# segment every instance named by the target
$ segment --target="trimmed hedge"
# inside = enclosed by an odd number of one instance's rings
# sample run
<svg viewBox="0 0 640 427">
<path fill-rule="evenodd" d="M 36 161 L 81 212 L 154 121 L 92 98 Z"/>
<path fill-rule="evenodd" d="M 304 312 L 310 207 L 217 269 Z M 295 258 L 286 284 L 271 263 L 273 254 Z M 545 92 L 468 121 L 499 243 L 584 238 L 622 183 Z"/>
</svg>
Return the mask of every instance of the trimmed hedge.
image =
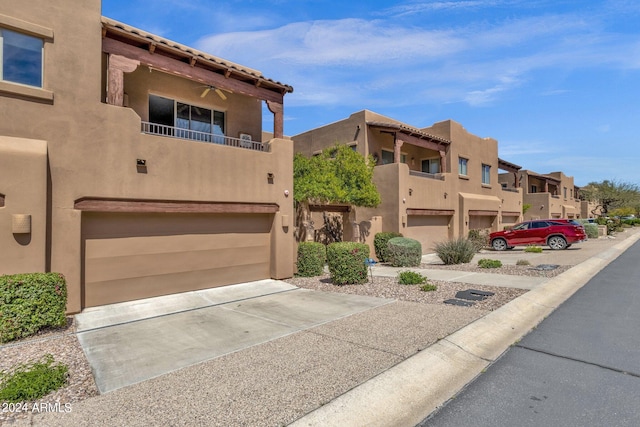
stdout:
<svg viewBox="0 0 640 427">
<path fill-rule="evenodd" d="M 64 275 L 57 273 L 33 273 L 29 274 L 4 275 L 0 277 L 0 342 L 5 342 L 29 336 L 34 334 L 44 327 L 60 327 L 66 325 L 66 316 L 67 290 Z"/>
<path fill-rule="evenodd" d="M 402 237 L 394 237 L 388 241 L 387 245 L 390 264 L 395 267 L 416 267 L 420 265 L 422 257 L 422 248 L 420 242 L 413 239 Z"/>
<path fill-rule="evenodd" d="M 335 285 L 354 284 L 362 284 L 367 282 L 368 277 L 367 266 L 365 262 L 369 256 L 369 247 L 365 244 L 354 242 L 336 242 L 327 246 L 327 261 L 332 281 Z"/>
<path fill-rule="evenodd" d="M 317 242 L 301 242 L 298 247 L 297 256 L 297 273 L 299 276 L 306 277 L 318 276 L 322 274 L 326 259 L 326 248 L 324 244 Z"/>
<path fill-rule="evenodd" d="M 388 241 L 391 239 L 397 237 L 402 237 L 402 233 L 392 232 L 379 232 L 374 237 L 374 246 L 375 254 L 379 261 L 380 262 L 389 262 Z"/>
</svg>

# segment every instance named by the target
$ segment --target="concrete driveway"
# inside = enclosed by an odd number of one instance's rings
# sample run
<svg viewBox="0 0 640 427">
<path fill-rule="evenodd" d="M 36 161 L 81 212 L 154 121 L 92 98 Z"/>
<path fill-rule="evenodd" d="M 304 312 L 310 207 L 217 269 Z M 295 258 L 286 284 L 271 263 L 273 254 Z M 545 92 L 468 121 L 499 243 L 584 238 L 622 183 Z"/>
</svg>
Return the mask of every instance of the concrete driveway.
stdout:
<svg viewBox="0 0 640 427">
<path fill-rule="evenodd" d="M 98 389 L 103 393 L 143 381 L 195 364 L 313 327 L 347 316 L 387 304 L 394 300 L 342 294 L 318 292 L 299 288 L 276 279 L 254 282 L 91 308 L 77 315 L 78 338 L 92 368 Z"/>
</svg>

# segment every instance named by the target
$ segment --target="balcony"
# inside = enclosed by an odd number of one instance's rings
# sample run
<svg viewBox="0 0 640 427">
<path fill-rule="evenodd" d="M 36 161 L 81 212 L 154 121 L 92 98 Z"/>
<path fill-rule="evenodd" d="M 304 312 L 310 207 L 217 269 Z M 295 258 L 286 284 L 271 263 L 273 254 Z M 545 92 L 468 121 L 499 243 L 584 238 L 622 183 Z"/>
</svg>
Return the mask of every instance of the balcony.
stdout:
<svg viewBox="0 0 640 427">
<path fill-rule="evenodd" d="M 418 177 L 437 180 L 441 180 L 443 181 L 445 179 L 443 174 L 432 174 L 419 171 L 411 170 L 409 170 L 409 174 L 412 176 L 416 176 Z"/>
<path fill-rule="evenodd" d="M 141 122 L 141 131 L 146 134 L 183 139 L 200 142 L 216 144 L 232 147 L 256 151 L 269 152 L 269 144 L 250 140 L 230 137 L 222 135 L 181 128 L 163 125 L 155 123 L 145 122 Z"/>
</svg>

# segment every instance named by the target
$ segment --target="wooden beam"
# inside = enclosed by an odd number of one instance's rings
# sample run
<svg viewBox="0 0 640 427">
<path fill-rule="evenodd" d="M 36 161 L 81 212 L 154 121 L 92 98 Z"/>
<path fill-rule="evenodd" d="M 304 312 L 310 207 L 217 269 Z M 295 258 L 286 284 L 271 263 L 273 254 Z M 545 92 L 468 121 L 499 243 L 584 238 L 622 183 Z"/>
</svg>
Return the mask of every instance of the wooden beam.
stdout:
<svg viewBox="0 0 640 427">
<path fill-rule="evenodd" d="M 192 67 L 187 63 L 161 54 L 157 48 L 154 54 L 146 50 L 109 38 L 104 38 L 102 45 L 103 52 L 120 55 L 137 61 L 156 70 L 216 87 L 263 100 L 283 104 L 284 96 L 278 91 L 255 86 L 254 81 L 246 82 L 232 78 L 225 78 L 224 71 L 220 73 L 202 68 L 200 63 L 196 66 Z"/>
<path fill-rule="evenodd" d="M 331 212 L 351 212 L 351 206 L 347 205 L 337 205 L 327 204 L 325 205 L 309 205 L 309 210 L 312 212 L 324 212 L 322 211 Z"/>
<path fill-rule="evenodd" d="M 502 215 L 505 216 L 520 216 L 520 212 L 504 211 L 502 211 Z"/>
<path fill-rule="evenodd" d="M 397 138 L 411 145 L 417 146 L 428 149 L 438 152 L 443 151 L 443 145 L 430 141 L 423 139 L 410 135 L 404 133 L 398 132 Z"/>
<path fill-rule="evenodd" d="M 275 213 L 279 211 L 279 206 L 274 203 L 244 203 L 222 202 L 180 201 L 129 199 L 88 198 L 81 198 L 76 201 L 74 205 L 75 209 L 88 212 L 155 213 L 224 213 L 271 214 Z"/>
<path fill-rule="evenodd" d="M 498 215 L 498 211 L 486 210 L 469 210 L 469 216 L 496 216 Z"/>
<path fill-rule="evenodd" d="M 455 214 L 455 210 L 432 209 L 423 209 L 407 208 L 406 211 L 407 215 L 412 216 L 452 216 Z"/>
</svg>

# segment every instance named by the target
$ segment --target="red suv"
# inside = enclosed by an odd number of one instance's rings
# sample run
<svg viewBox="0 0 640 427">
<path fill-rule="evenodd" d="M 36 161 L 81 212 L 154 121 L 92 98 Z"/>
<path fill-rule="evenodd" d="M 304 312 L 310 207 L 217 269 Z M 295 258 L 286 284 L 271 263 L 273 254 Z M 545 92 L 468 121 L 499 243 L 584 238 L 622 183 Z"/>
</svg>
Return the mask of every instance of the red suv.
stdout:
<svg viewBox="0 0 640 427">
<path fill-rule="evenodd" d="M 565 220 L 533 220 L 520 223 L 507 230 L 490 233 L 490 243 L 494 250 L 500 251 L 511 249 L 515 246 L 530 245 L 548 245 L 551 249 L 558 250 L 565 249 L 571 246 L 571 244 L 581 242 L 587 239 L 584 227 Z"/>
</svg>

